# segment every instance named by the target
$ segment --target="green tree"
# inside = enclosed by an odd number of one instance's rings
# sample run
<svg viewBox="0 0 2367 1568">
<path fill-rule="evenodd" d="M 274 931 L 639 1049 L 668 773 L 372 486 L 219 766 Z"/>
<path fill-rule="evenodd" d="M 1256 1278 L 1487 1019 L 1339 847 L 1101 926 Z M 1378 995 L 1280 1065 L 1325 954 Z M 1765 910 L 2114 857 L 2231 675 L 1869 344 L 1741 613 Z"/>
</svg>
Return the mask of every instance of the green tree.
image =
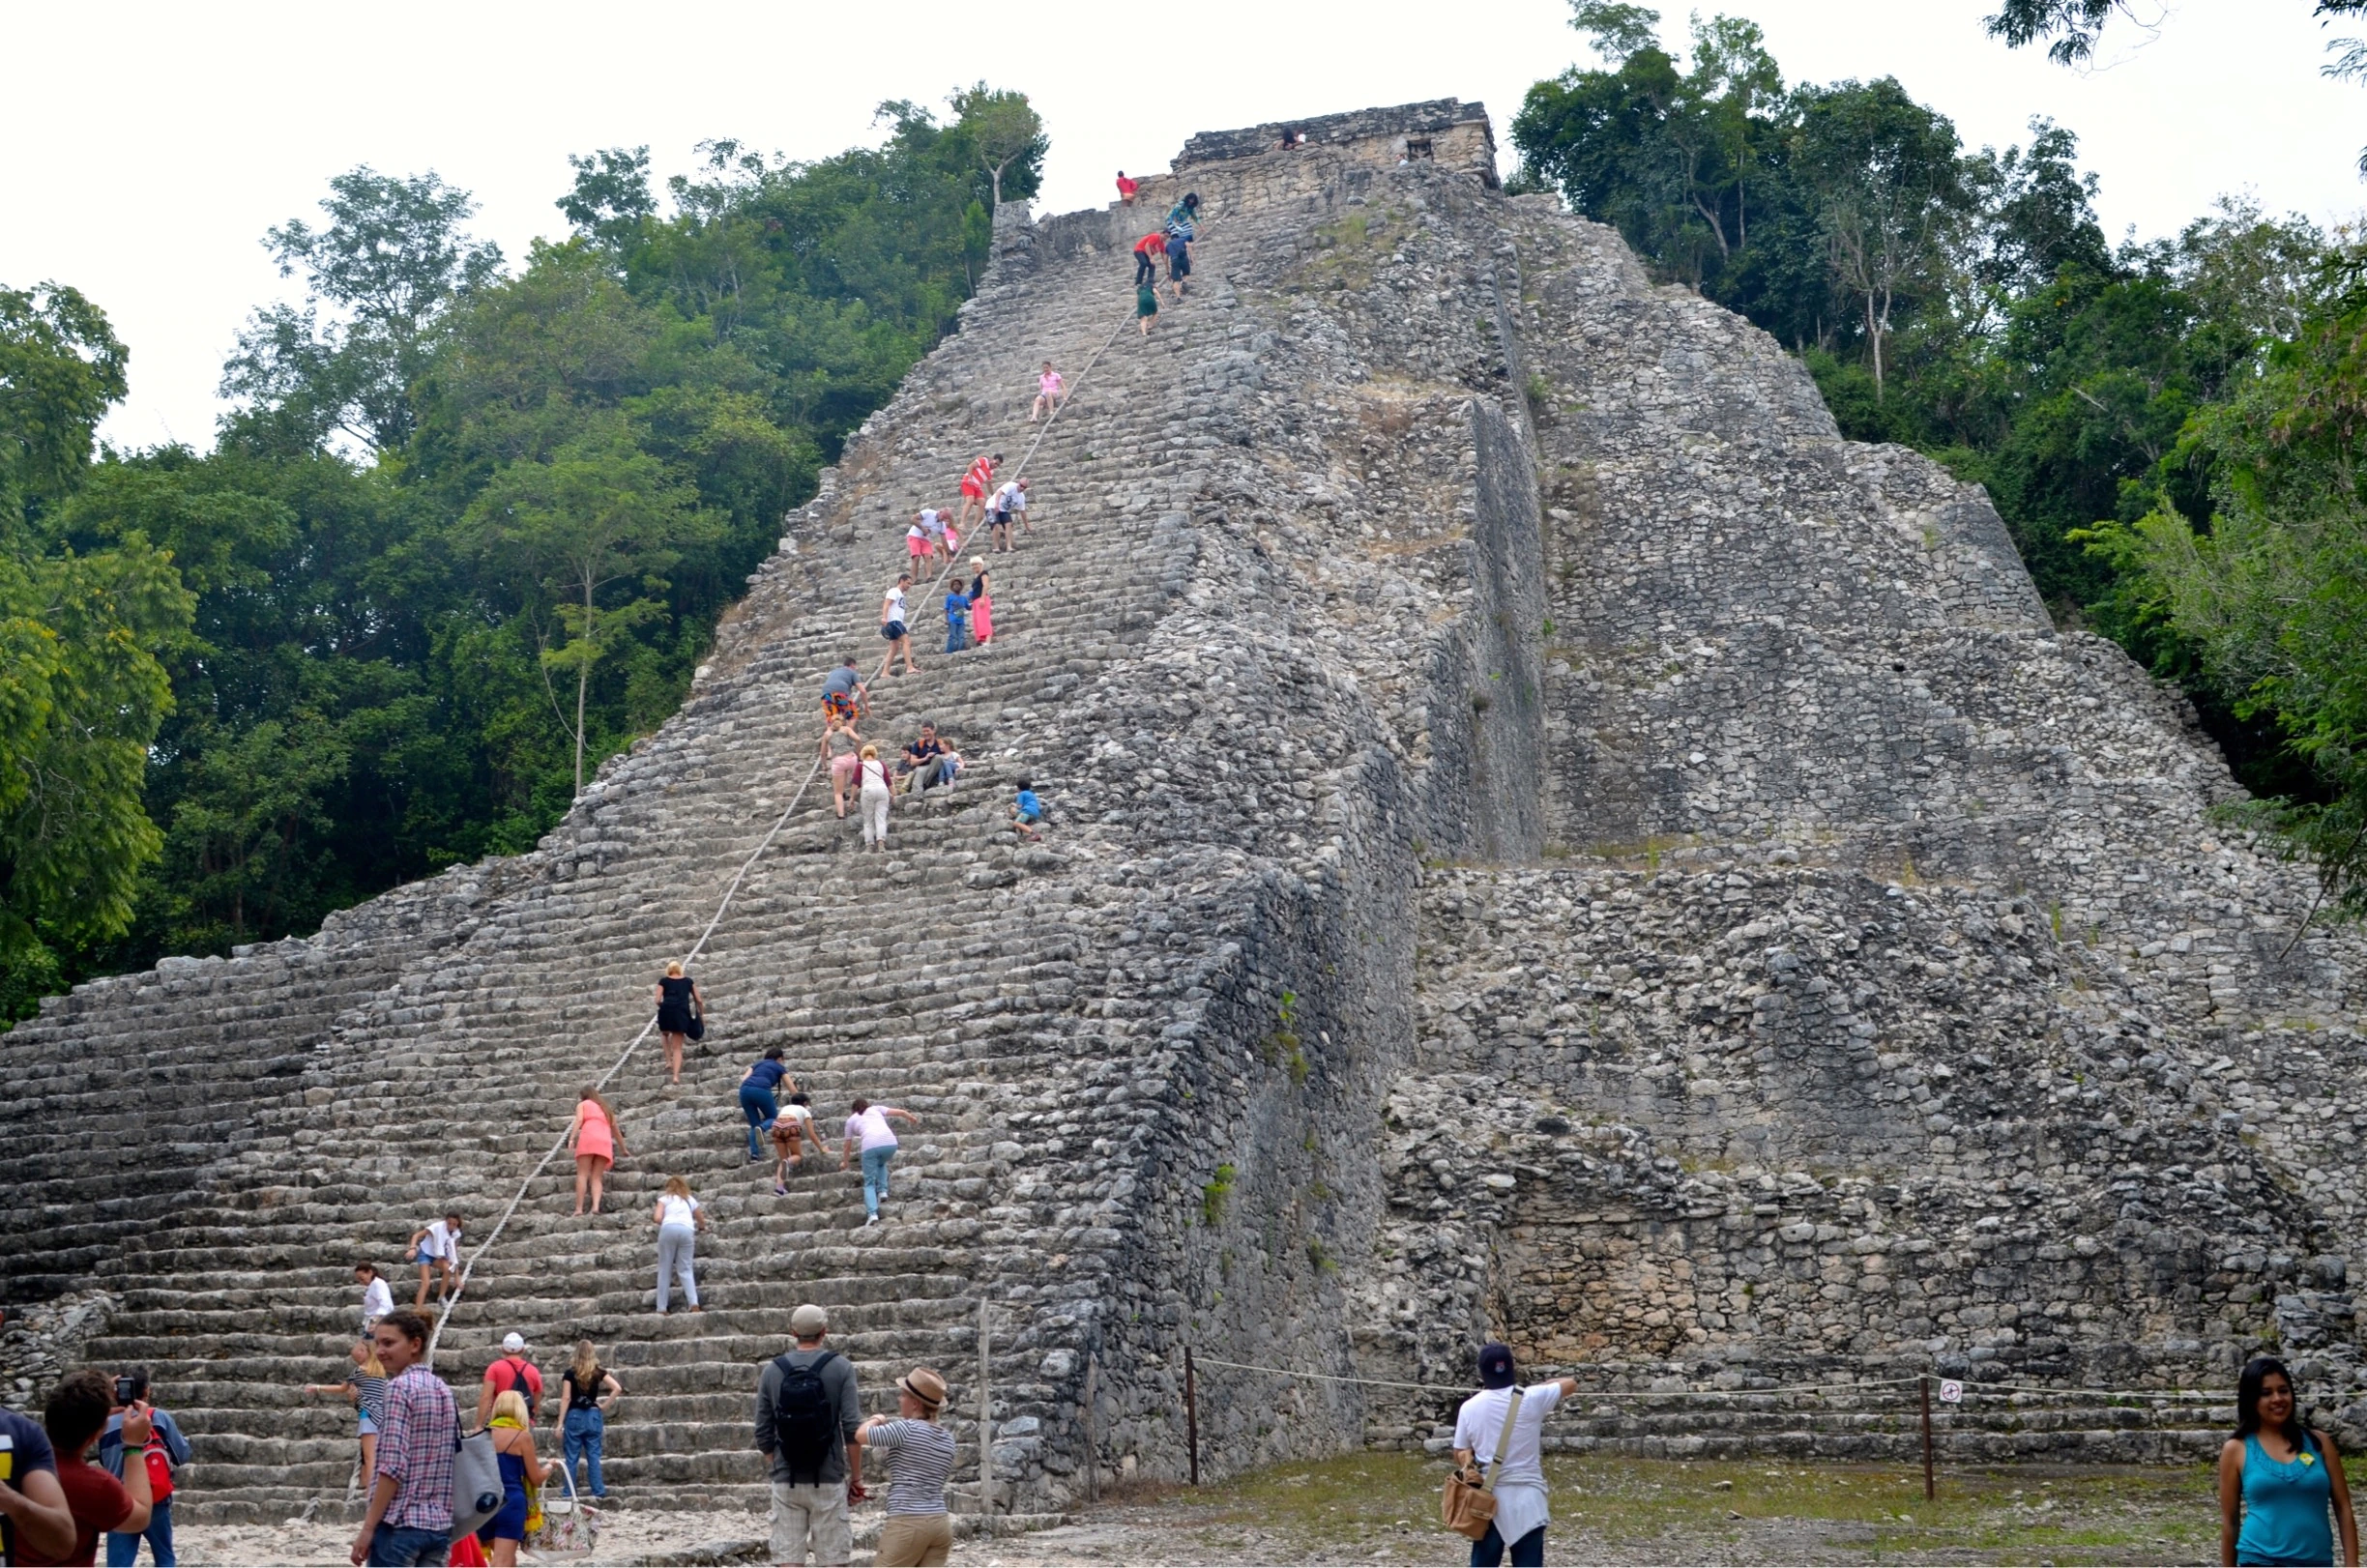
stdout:
<svg viewBox="0 0 2367 1568">
<path fill-rule="evenodd" d="M 48 282 L 29 291 L 0 287 L 0 539 L 13 537 L 31 513 L 71 494 L 90 462 L 95 431 L 106 410 L 126 393 L 128 354 L 101 310 L 75 289 Z"/>
<path fill-rule="evenodd" d="M 1914 102 L 1894 78 L 1867 84 L 1849 82 L 1804 92 L 1794 148 L 1797 176 L 1812 198 L 1834 278 L 1859 309 L 1877 401 L 1885 395 L 1885 345 L 1903 309 L 1910 310 L 1940 288 L 1954 227 L 1972 206 L 1951 123 Z"/>
<path fill-rule="evenodd" d="M 454 300 L 497 276 L 502 261 L 497 246 L 471 241 L 460 226 L 475 209 L 469 194 L 445 185 L 433 172 L 411 178 L 381 175 L 365 165 L 331 179 L 332 194 L 320 203 L 330 220 L 317 230 L 299 218 L 268 231 L 265 243 L 284 278 L 305 272 L 308 290 L 305 305 L 267 306 L 242 334 L 219 387 L 224 396 L 243 398 L 305 450 L 314 450 L 339 432 L 377 455 L 400 451 L 414 425 L 410 390 L 430 362 L 436 326 Z M 325 324 L 320 315 L 324 303 L 339 314 Z"/>
<path fill-rule="evenodd" d="M 948 102 L 956 114 L 955 133 L 967 140 L 979 166 L 988 177 L 992 207 L 999 208 L 1004 198 L 1006 174 L 1016 172 L 1011 194 L 1023 197 L 1035 193 L 1049 142 L 1040 118 L 1023 92 L 990 88 L 983 80 L 952 94 Z"/>
<path fill-rule="evenodd" d="M 589 698 L 594 669 L 628 646 L 636 631 L 664 620 L 668 572 L 681 559 L 685 547 L 709 542 L 721 531 L 716 520 L 697 507 L 697 494 L 653 456 L 635 450 L 621 422 L 604 421 L 545 460 L 511 463 L 499 472 L 472 506 L 463 526 L 508 582 L 534 632 L 542 670 L 573 675 L 571 721 L 553 691 L 550 704 L 572 742 L 574 790 L 582 789 Z"/>
</svg>

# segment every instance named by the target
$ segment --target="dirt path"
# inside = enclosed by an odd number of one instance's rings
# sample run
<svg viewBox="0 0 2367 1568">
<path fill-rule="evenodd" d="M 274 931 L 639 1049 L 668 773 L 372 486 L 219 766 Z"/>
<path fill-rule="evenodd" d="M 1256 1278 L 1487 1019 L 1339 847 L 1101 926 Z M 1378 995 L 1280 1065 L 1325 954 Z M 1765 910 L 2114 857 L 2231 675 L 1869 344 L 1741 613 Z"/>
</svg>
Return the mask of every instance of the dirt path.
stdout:
<svg viewBox="0 0 2367 1568">
<path fill-rule="evenodd" d="M 1937 1502 L 1923 1500 L 1919 1474 L 1895 1466 L 1555 1457 L 1547 1461 L 1555 1518 L 1548 1543 L 1554 1560 L 1610 1563 L 2139 1563 L 2209 1561 L 2216 1553 L 2216 1513 L 2206 1468 L 2080 1468 L 2034 1466 L 1943 1473 Z M 1415 1455 L 1366 1454 L 1278 1468 L 1206 1490 L 1134 1487 L 1054 1531 L 959 1544 L 953 1560 L 979 1568 L 1053 1568 L 1114 1563 L 1168 1568 L 1201 1564 L 1326 1563 L 1434 1564 L 1462 1560 L 1464 1547 L 1434 1523 L 1440 1464 Z M 598 1563 L 690 1563 L 760 1559 L 764 1521 L 753 1515 L 620 1510 L 607 1515 Z M 183 1559 L 190 1564 L 344 1563 L 351 1528 L 317 1524 L 280 1528 L 191 1524 L 179 1530 Z"/>
</svg>

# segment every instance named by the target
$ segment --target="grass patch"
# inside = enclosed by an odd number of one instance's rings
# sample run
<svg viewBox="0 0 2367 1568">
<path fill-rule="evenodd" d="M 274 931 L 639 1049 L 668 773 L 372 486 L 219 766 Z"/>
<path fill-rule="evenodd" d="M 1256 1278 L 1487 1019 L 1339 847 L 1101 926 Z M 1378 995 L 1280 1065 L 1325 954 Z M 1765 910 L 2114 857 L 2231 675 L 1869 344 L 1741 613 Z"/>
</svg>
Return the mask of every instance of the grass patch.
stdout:
<svg viewBox="0 0 2367 1568">
<path fill-rule="evenodd" d="M 1674 1461 L 1556 1454 L 1546 1458 L 1554 1519 L 1547 1544 L 1559 1560 L 1695 1561 L 1708 1559 L 1839 1562 L 1916 1561 L 2104 1563 L 2206 1560 L 2215 1555 L 2217 1525 L 2210 1466 L 2127 1467 L 2026 1466 L 1942 1470 L 1939 1498 L 1925 1502 L 1919 1469 L 1912 1465 L 1800 1464 L 1776 1461 Z M 1359 1453 L 1326 1461 L 1271 1466 L 1222 1484 L 1158 1495 L 1134 1516 L 1109 1523 L 1154 1531 L 1161 1546 L 1144 1561 L 1460 1561 L 1466 1550 L 1435 1522 L 1444 1459 L 1404 1453 Z"/>
</svg>

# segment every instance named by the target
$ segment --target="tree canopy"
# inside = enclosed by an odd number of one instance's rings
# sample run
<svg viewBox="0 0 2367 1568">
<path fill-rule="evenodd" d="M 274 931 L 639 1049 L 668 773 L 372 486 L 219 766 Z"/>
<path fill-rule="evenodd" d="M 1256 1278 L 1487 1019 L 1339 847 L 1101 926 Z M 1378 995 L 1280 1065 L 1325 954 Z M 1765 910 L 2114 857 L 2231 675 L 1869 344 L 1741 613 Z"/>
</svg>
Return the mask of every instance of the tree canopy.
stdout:
<svg viewBox="0 0 2367 1568">
<path fill-rule="evenodd" d="M 211 450 L 95 450 L 96 426 L 124 392 L 126 352 L 97 305 L 69 287 L 0 291 L 0 1025 L 46 991 L 85 975 L 309 930 L 329 912 L 454 861 L 529 848 L 564 812 L 590 769 L 674 712 L 720 615 L 849 435 L 951 325 L 989 256 L 992 201 L 1034 192 L 1047 142 L 1025 95 L 979 84 L 955 95 L 942 117 L 908 102 L 881 107 L 882 144 L 801 163 L 724 139 L 702 144 L 695 168 L 655 189 L 646 146 L 580 154 L 556 206 L 571 232 L 511 263 L 469 231 L 474 200 L 437 177 L 355 169 L 332 178 L 318 217 L 273 225 L 263 243 L 305 299 L 256 311 L 224 367 L 222 391 L 236 402 Z"/>
</svg>

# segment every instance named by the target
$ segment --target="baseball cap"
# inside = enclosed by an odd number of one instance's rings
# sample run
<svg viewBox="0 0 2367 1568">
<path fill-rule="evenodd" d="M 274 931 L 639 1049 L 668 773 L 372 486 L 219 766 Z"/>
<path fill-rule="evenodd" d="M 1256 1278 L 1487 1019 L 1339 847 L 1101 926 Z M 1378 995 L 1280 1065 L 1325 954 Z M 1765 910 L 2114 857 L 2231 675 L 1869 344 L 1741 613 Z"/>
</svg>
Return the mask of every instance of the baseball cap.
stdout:
<svg viewBox="0 0 2367 1568">
<path fill-rule="evenodd" d="M 1481 1348 L 1478 1356 L 1478 1367 L 1482 1385 L 1490 1389 L 1510 1387 L 1514 1381 L 1514 1364 L 1512 1352 L 1507 1346 L 1497 1342 L 1490 1342 Z"/>
<path fill-rule="evenodd" d="M 791 1316 L 790 1328 L 793 1335 L 808 1338 L 827 1332 L 827 1316 L 821 1307 L 812 1303 L 804 1303 L 796 1308 Z"/>
<path fill-rule="evenodd" d="M 513 1331 L 507 1334 L 501 1344 L 505 1352 L 513 1353 L 523 1352 L 527 1348 L 527 1342 L 520 1333 Z"/>
</svg>

